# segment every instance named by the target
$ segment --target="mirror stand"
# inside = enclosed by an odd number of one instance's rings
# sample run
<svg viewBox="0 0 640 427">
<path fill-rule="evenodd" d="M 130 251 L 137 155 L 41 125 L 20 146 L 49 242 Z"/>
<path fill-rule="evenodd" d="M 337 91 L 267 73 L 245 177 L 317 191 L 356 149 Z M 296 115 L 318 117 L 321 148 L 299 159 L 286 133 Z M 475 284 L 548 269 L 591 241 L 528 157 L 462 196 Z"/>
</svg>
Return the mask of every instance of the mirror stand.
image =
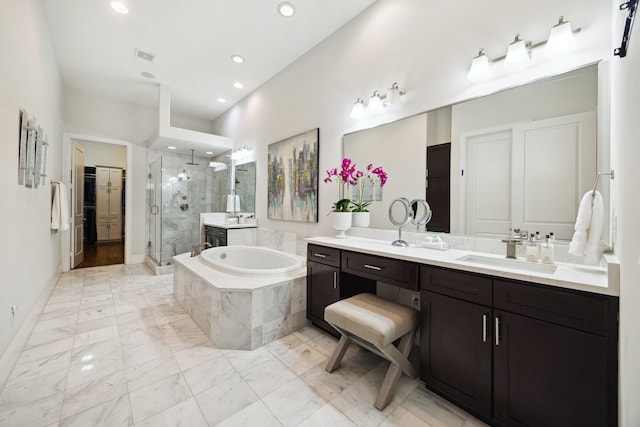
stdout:
<svg viewBox="0 0 640 427">
<path fill-rule="evenodd" d="M 393 224 L 398 227 L 398 239 L 392 242 L 392 246 L 404 247 L 408 247 L 409 243 L 402 239 L 402 227 L 410 223 L 413 217 L 413 211 L 411 208 L 410 202 L 403 196 L 392 201 L 389 207 L 389 218 L 392 223 Z"/>
</svg>

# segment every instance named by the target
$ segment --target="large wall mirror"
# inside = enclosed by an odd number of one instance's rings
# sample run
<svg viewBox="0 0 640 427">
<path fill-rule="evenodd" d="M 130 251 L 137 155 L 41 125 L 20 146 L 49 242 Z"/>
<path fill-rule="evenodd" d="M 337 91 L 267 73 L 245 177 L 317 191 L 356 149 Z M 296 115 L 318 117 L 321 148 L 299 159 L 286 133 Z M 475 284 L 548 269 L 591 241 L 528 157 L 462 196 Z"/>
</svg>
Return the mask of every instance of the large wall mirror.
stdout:
<svg viewBox="0 0 640 427">
<path fill-rule="evenodd" d="M 371 228 L 393 228 L 386 213 L 390 202 L 399 197 L 426 198 L 433 211 L 433 218 L 426 228 L 440 231 L 477 236 L 500 237 L 508 235 L 511 227 L 544 233 L 553 232 L 560 239 L 570 239 L 580 199 L 585 192 L 592 189 L 598 170 L 608 170 L 609 154 L 607 89 L 602 87 L 603 78 L 599 78 L 599 65 L 595 64 L 564 74 L 486 96 L 444 107 L 373 128 L 343 135 L 343 154 L 360 165 L 371 163 L 382 166 L 388 173 L 389 179 L 383 190 L 382 201 L 371 204 Z M 609 180 L 602 180 L 598 187 L 609 206 Z"/>
<path fill-rule="evenodd" d="M 256 163 L 253 158 L 249 159 L 244 158 L 239 160 L 233 158 L 233 151 L 229 150 L 212 158 L 210 163 L 212 184 L 211 187 L 211 212 L 225 212 L 239 214 L 246 216 L 255 215 L 256 168 Z"/>
</svg>

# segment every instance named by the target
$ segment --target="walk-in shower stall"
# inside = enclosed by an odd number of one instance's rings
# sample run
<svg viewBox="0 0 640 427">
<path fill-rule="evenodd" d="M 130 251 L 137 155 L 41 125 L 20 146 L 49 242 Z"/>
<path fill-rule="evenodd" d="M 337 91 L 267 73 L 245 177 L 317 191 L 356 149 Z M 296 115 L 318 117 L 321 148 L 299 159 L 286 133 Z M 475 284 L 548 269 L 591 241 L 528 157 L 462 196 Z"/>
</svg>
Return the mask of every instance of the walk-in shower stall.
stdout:
<svg viewBox="0 0 640 427">
<path fill-rule="evenodd" d="M 149 156 L 147 190 L 148 258 L 158 267 L 171 265 L 171 260 L 174 255 L 192 251 L 200 241 L 200 213 L 209 212 L 211 207 L 211 184 L 212 176 L 208 158 L 195 157 L 191 154 L 178 154 L 150 151 Z"/>
</svg>

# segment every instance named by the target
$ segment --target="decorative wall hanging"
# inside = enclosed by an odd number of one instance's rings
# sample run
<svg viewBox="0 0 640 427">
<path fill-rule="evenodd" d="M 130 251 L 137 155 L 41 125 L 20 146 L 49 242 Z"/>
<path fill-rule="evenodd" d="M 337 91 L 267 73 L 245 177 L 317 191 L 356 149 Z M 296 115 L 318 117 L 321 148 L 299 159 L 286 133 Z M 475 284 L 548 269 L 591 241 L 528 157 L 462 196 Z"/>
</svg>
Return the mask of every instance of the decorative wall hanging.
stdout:
<svg viewBox="0 0 640 427">
<path fill-rule="evenodd" d="M 25 110 L 20 110 L 19 158 L 18 177 L 18 184 L 23 185 L 28 188 L 36 188 L 41 184 L 45 184 L 46 172 L 47 138 L 40 126 L 37 126 L 35 118 L 30 118 Z"/>
<path fill-rule="evenodd" d="M 268 145 L 268 219 L 274 219 L 313 222 L 318 222 L 318 169 L 319 129 L 317 128 L 272 144 Z"/>
</svg>

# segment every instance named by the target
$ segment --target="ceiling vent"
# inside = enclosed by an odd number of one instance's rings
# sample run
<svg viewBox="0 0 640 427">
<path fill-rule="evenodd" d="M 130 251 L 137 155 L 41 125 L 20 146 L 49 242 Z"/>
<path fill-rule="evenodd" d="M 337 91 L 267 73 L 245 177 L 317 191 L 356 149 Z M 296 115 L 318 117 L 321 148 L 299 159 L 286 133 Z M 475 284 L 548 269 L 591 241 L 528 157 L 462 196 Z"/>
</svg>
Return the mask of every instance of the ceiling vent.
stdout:
<svg viewBox="0 0 640 427">
<path fill-rule="evenodd" d="M 137 49 L 135 49 L 134 55 L 138 58 L 151 62 L 155 59 L 155 54 L 147 52 Z"/>
</svg>

